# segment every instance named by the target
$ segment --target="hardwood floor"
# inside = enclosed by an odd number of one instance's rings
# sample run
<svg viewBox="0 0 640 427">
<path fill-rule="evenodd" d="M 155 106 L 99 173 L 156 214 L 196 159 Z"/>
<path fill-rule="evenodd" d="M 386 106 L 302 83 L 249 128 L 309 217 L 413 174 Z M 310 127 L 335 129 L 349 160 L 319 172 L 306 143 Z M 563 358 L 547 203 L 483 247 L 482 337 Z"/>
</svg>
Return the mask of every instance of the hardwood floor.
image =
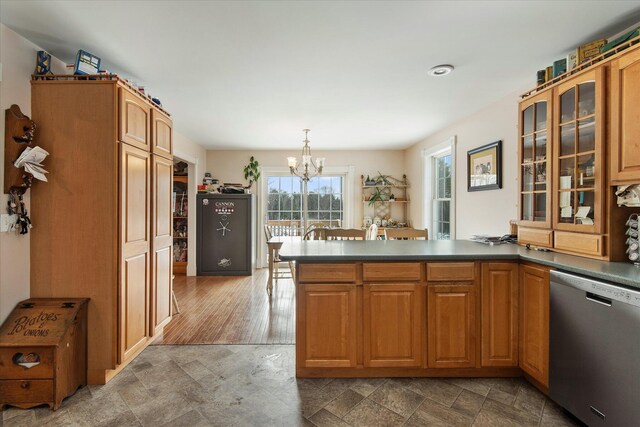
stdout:
<svg viewBox="0 0 640 427">
<path fill-rule="evenodd" d="M 163 337 L 153 344 L 295 344 L 295 289 L 292 279 L 280 279 L 274 287 L 272 299 L 267 296 L 265 288 L 269 269 L 258 269 L 251 277 L 224 277 L 216 276 L 196 277 L 176 276 L 174 280 L 174 289 L 181 310 L 165 328 Z"/>
</svg>

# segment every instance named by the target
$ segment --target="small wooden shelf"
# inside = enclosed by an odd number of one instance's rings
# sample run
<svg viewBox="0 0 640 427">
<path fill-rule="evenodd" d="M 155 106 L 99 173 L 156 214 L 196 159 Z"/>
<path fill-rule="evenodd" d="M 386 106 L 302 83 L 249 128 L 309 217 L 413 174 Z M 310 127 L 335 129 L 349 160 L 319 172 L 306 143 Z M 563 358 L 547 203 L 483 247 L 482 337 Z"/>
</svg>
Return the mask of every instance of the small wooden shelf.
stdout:
<svg viewBox="0 0 640 427">
<path fill-rule="evenodd" d="M 175 192 L 176 200 L 186 202 L 186 208 L 179 212 L 181 215 L 176 215 L 178 212 L 174 212 L 173 221 L 174 227 L 182 228 L 184 231 L 188 232 L 188 216 L 184 216 L 185 212 L 188 212 L 191 204 L 189 198 L 187 185 L 188 186 L 189 175 L 173 175 L 173 188 L 180 191 Z M 188 240 L 188 236 L 179 236 L 173 235 L 173 243 L 174 251 L 181 247 L 184 255 L 185 253 L 187 260 L 189 255 Z M 186 274 L 187 261 L 184 261 L 175 261 L 176 254 L 174 252 L 173 257 L 173 268 L 174 274 Z"/>
</svg>

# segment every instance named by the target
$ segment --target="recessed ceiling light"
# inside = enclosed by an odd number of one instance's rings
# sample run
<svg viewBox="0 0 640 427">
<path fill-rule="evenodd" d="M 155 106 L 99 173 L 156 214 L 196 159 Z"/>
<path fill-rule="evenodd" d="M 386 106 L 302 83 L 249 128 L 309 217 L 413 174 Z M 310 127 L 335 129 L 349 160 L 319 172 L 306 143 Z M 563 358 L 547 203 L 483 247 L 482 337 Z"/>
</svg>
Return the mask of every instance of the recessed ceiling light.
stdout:
<svg viewBox="0 0 640 427">
<path fill-rule="evenodd" d="M 430 69 L 428 73 L 431 76 L 442 76 L 446 75 L 450 73 L 455 69 L 452 65 L 444 64 L 442 65 L 438 65 Z"/>
</svg>

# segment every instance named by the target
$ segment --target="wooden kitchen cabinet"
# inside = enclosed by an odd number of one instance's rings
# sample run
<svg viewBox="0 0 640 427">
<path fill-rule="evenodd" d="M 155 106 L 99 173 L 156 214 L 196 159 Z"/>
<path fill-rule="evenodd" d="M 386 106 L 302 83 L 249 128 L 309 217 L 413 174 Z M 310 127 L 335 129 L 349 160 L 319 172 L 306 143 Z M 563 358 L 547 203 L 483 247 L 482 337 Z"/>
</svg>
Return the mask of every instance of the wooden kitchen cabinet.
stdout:
<svg viewBox="0 0 640 427">
<path fill-rule="evenodd" d="M 427 336 L 428 344 L 427 355 L 429 368 L 459 368 L 476 366 L 477 318 L 476 295 L 475 282 L 451 282 L 449 283 L 435 284 L 429 283 L 427 287 Z"/>
<path fill-rule="evenodd" d="M 154 154 L 169 158 L 173 155 L 173 141 L 172 122 L 169 117 L 155 109 L 152 109 L 151 114 L 152 125 L 151 126 L 152 131 L 151 134 L 152 145 L 151 150 Z"/>
<path fill-rule="evenodd" d="M 120 101 L 119 118 L 119 140 L 130 145 L 149 151 L 150 139 L 151 117 L 151 107 L 142 98 L 130 91 L 124 88 L 118 88 Z"/>
<path fill-rule="evenodd" d="M 481 323 L 482 327 L 481 352 L 482 366 L 518 366 L 518 296 L 519 264 L 506 262 L 482 263 L 481 272 Z"/>
<path fill-rule="evenodd" d="M 172 235 L 172 192 L 173 164 L 172 160 L 156 155 L 151 155 L 152 167 L 151 232 L 151 312 L 151 337 L 159 334 L 163 328 L 171 319 L 172 265 L 173 240 Z"/>
<path fill-rule="evenodd" d="M 553 137 L 552 118 L 553 106 L 551 90 L 531 97 L 520 103 L 519 120 L 519 176 L 520 188 L 519 215 L 520 219 L 519 226 L 551 229 L 551 184 L 550 180 L 552 161 L 552 143 Z M 545 243 L 537 240 L 533 244 Z"/>
<path fill-rule="evenodd" d="M 605 98 L 604 87 L 604 67 L 597 67 L 591 71 L 581 74 L 558 85 L 554 90 L 555 115 L 554 126 L 555 142 L 553 147 L 554 157 L 553 191 L 554 195 L 553 226 L 555 230 L 596 234 L 602 234 L 604 217 L 602 196 L 604 192 L 604 131 L 605 127 L 604 116 L 604 102 Z M 581 252 L 581 247 L 576 247 L 575 252 Z"/>
<path fill-rule="evenodd" d="M 32 82 L 32 116 L 38 125 L 37 144 L 51 154 L 49 183 L 32 187 L 31 210 L 34 227 L 31 234 L 31 297 L 89 298 L 88 318 L 87 374 L 89 384 L 102 384 L 108 381 L 150 343 L 151 337 L 162 332 L 163 326 L 170 320 L 171 264 L 171 235 L 172 166 L 170 150 L 152 152 L 151 142 L 154 137 L 165 149 L 171 134 L 169 115 L 117 76 L 104 76 L 91 81 L 78 76 L 35 76 Z M 152 123 L 153 112 L 163 119 L 162 125 Z"/>
<path fill-rule="evenodd" d="M 150 244 L 149 216 L 150 212 L 150 154 L 143 150 L 121 143 L 121 166 L 120 170 L 121 206 L 121 242 L 120 297 L 120 348 L 118 362 L 123 363 L 145 346 L 149 330 L 149 266 Z"/>
<path fill-rule="evenodd" d="M 610 73 L 610 101 L 611 105 L 610 124 L 610 148 L 611 152 L 610 163 L 611 184 L 617 185 L 624 184 L 636 184 L 640 182 L 640 108 L 638 104 L 638 97 L 640 93 L 640 47 L 636 46 L 634 50 L 611 62 Z"/>
<path fill-rule="evenodd" d="M 298 286 L 297 294 L 296 352 L 299 366 L 307 368 L 318 367 L 326 368 L 341 367 L 355 367 L 357 355 L 357 340 L 356 336 L 358 317 L 356 294 L 356 285 L 348 284 L 307 284 Z"/>
<path fill-rule="evenodd" d="M 549 357 L 549 292 L 550 282 L 549 269 L 542 266 L 522 265 L 520 271 L 519 323 L 520 327 L 519 352 L 519 365 L 522 370 L 545 387 L 548 387 Z"/>
<path fill-rule="evenodd" d="M 423 291 L 424 287 L 414 283 L 387 283 L 383 284 L 365 284 L 363 293 L 364 333 L 364 367 L 415 367 L 420 366 L 422 359 L 422 340 L 423 332 L 422 323 Z"/>
</svg>

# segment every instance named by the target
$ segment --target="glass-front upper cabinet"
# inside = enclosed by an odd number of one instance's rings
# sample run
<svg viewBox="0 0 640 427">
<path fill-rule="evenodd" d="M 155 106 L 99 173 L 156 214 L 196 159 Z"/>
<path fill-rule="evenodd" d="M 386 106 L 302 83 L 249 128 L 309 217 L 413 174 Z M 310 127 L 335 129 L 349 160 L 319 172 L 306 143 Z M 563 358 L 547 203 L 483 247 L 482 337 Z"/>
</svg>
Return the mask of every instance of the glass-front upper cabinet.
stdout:
<svg viewBox="0 0 640 427">
<path fill-rule="evenodd" d="M 551 228 L 551 195 L 550 174 L 552 147 L 551 127 L 552 113 L 551 90 L 527 99 L 520 103 L 519 150 L 519 157 L 520 197 L 519 204 L 520 218 L 519 225 L 546 228 Z"/>
<path fill-rule="evenodd" d="M 604 118 L 603 97 L 604 69 L 601 67 L 558 85 L 554 92 L 556 109 L 554 124 L 554 133 L 556 137 L 554 144 L 554 215 L 554 228 L 562 230 L 600 233 L 602 228 L 603 160 L 604 155 L 603 146 Z"/>
</svg>

